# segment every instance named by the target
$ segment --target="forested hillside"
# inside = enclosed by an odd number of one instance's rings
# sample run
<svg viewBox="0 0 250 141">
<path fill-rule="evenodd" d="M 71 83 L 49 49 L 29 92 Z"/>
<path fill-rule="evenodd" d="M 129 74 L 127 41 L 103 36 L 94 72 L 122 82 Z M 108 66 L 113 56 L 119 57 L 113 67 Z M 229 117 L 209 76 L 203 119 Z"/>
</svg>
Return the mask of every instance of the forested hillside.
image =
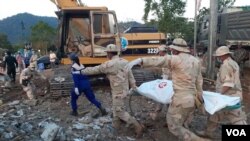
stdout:
<svg viewBox="0 0 250 141">
<path fill-rule="evenodd" d="M 40 21 L 46 22 L 47 23 L 51 26 L 55 28 L 57 27 L 57 18 L 53 17 L 47 17 L 37 16 L 27 13 L 21 13 L 23 14 L 18 14 L 14 16 L 6 18 L 2 20 L 0 20 L 0 33 L 7 35 L 9 41 L 13 44 L 15 44 L 26 41 L 27 39 L 30 35 L 30 27 L 36 24 Z"/>
</svg>

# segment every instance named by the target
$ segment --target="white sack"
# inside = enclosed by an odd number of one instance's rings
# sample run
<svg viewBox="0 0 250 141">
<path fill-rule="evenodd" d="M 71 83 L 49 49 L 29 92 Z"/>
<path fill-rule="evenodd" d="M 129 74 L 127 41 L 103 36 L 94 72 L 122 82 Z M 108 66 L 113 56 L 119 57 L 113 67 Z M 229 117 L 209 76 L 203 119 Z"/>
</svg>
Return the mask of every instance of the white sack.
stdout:
<svg viewBox="0 0 250 141">
<path fill-rule="evenodd" d="M 158 79 L 153 81 L 147 82 L 146 82 L 142 84 L 138 87 L 136 91 L 140 94 L 156 101 L 163 104 L 167 104 L 171 103 L 171 99 L 173 95 L 173 90 L 172 81 L 166 80 Z"/>
<path fill-rule="evenodd" d="M 216 112 L 226 107 L 227 106 L 231 106 L 235 105 L 240 102 L 240 97 L 234 97 L 223 95 L 219 93 L 211 92 L 207 91 L 203 91 L 203 93 L 204 105 L 207 112 L 212 115 Z"/>
</svg>

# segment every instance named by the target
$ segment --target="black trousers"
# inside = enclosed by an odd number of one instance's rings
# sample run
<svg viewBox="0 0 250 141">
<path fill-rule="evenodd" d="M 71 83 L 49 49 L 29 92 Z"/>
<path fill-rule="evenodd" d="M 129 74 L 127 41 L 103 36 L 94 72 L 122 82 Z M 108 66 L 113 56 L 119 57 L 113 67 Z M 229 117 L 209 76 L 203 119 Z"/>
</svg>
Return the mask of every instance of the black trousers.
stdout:
<svg viewBox="0 0 250 141">
<path fill-rule="evenodd" d="M 7 68 L 7 73 L 9 77 L 10 77 L 13 82 L 15 82 L 16 78 L 15 80 L 16 76 L 16 68 Z"/>
</svg>

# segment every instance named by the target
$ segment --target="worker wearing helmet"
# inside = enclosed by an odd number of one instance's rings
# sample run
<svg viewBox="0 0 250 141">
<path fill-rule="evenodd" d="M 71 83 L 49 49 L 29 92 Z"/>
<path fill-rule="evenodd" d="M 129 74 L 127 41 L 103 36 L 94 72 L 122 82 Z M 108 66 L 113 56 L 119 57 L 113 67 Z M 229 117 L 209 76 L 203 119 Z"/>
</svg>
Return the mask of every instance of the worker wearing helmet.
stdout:
<svg viewBox="0 0 250 141">
<path fill-rule="evenodd" d="M 32 54 L 30 60 L 30 64 L 33 63 L 36 67 L 35 66 L 36 70 L 38 69 L 37 66 L 38 55 L 37 54 L 34 49 L 33 51 L 32 49 Z"/>
<path fill-rule="evenodd" d="M 33 100 L 37 98 L 34 95 L 35 90 L 35 86 L 32 81 L 33 77 L 35 76 L 39 76 L 43 79 L 46 80 L 46 77 L 40 73 L 36 71 L 36 65 L 33 63 L 31 63 L 28 67 L 23 70 L 22 71 L 20 75 L 20 84 L 22 85 L 23 89 L 26 93 L 28 98 L 30 99 L 28 100 Z"/>
<path fill-rule="evenodd" d="M 167 55 L 168 48 L 167 50 L 168 47 L 165 45 L 160 45 L 158 48 L 158 54 L 159 56 L 163 56 Z M 170 70 L 167 68 L 162 68 L 162 78 L 165 79 L 169 79 L 170 77 Z"/>
<path fill-rule="evenodd" d="M 230 52 L 228 47 L 224 46 L 220 46 L 216 51 L 214 55 L 217 59 L 218 61 L 222 63 L 220 67 L 219 71 L 217 74 L 216 87 L 216 91 L 221 94 L 230 96 L 235 97 L 240 97 L 242 102 L 242 90 L 240 81 L 239 76 L 240 75 L 239 71 L 239 67 L 237 63 L 231 58 L 231 53 L 233 52 Z M 206 130 L 205 131 L 197 132 L 201 135 L 212 137 L 213 133 L 216 129 L 218 125 L 218 122 L 226 118 L 227 119 L 229 120 L 231 124 L 238 125 L 246 125 L 246 118 L 245 114 L 240 106 L 237 106 L 226 109 L 224 109 L 214 114 L 209 116 Z"/>
<path fill-rule="evenodd" d="M 186 121 L 190 120 L 190 116 L 194 113 L 195 107 L 195 103 L 196 95 L 199 95 L 199 97 L 202 101 L 202 81 L 203 83 L 201 72 L 201 67 L 198 59 L 189 54 L 190 52 L 187 45 L 186 41 L 180 38 L 175 38 L 173 44 L 169 46 L 173 55 L 168 55 L 157 57 L 146 57 L 137 59 L 130 62 L 125 68 L 130 69 L 135 65 L 140 65 L 144 67 L 165 67 L 171 70 L 171 72 L 173 83 L 174 94 L 172 98 L 172 102 L 169 106 L 167 113 L 167 122 L 169 131 L 182 140 L 207 140 L 200 137 L 195 134 L 186 127 L 184 126 Z"/>
<path fill-rule="evenodd" d="M 150 117 L 154 120 L 156 120 L 158 116 L 158 115 L 162 109 L 163 105 L 164 104 L 157 103 L 156 107 L 154 111 L 155 112 L 150 113 Z M 158 54 L 159 56 L 163 56 L 167 55 L 168 47 L 165 45 L 162 45 L 158 46 Z M 170 70 L 167 68 L 162 68 L 162 79 L 166 79 L 166 80 L 170 78 L 169 75 L 170 77 Z"/>
<path fill-rule="evenodd" d="M 127 95 L 129 91 L 129 84 L 131 88 L 135 88 L 136 87 L 135 80 L 131 71 L 127 71 L 125 68 L 126 64 L 127 66 L 128 61 L 122 58 L 120 58 L 118 54 L 120 50 L 117 46 L 113 44 L 110 44 L 106 47 L 107 57 L 110 60 L 99 65 L 94 67 L 88 67 L 80 71 L 84 75 L 106 74 L 110 82 L 112 97 L 113 120 L 112 122 L 114 128 L 119 129 L 120 127 L 121 121 L 125 121 L 126 123 L 130 125 L 130 124 L 134 125 L 136 134 L 137 134 L 137 137 L 141 136 L 143 128 L 142 127 L 135 118 L 130 115 L 126 110 L 125 112 L 125 103 L 124 99 Z"/>
<path fill-rule="evenodd" d="M 84 69 L 84 66 L 81 64 L 80 64 L 78 56 L 74 53 L 71 53 L 70 56 L 69 56 L 72 62 L 71 70 L 74 83 L 74 87 L 72 91 L 71 92 L 71 104 L 72 110 L 71 115 L 76 116 L 78 115 L 77 108 L 77 100 L 79 96 L 83 93 L 84 93 L 88 100 L 97 107 L 100 111 L 102 115 L 106 115 L 107 113 L 105 109 L 106 108 L 103 108 L 100 102 L 96 100 L 95 96 L 92 89 L 89 81 L 87 76 L 85 75 L 75 74 L 72 72 L 80 71 Z"/>
</svg>

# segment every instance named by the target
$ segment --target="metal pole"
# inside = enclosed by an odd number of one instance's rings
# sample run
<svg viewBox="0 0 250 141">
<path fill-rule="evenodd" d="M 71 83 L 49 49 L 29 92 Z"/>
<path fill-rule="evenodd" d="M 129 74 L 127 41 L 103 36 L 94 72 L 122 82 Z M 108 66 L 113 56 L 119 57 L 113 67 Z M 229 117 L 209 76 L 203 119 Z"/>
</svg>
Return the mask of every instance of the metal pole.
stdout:
<svg viewBox="0 0 250 141">
<path fill-rule="evenodd" d="M 217 15 L 218 7 L 218 0 L 210 0 L 210 12 L 209 29 L 209 38 L 208 55 L 208 64 L 207 68 L 209 69 L 207 69 L 208 73 L 207 71 L 208 76 L 210 79 L 214 79 L 215 73 L 214 75 L 215 61 L 213 59 L 213 55 L 212 57 L 215 47 L 216 49 L 216 38 L 217 30 L 217 26 L 218 18 L 217 20 L 218 14 Z"/>
<path fill-rule="evenodd" d="M 197 56 L 196 41 L 197 43 L 197 0 L 195 0 L 195 11 L 194 24 L 194 56 Z"/>
</svg>

